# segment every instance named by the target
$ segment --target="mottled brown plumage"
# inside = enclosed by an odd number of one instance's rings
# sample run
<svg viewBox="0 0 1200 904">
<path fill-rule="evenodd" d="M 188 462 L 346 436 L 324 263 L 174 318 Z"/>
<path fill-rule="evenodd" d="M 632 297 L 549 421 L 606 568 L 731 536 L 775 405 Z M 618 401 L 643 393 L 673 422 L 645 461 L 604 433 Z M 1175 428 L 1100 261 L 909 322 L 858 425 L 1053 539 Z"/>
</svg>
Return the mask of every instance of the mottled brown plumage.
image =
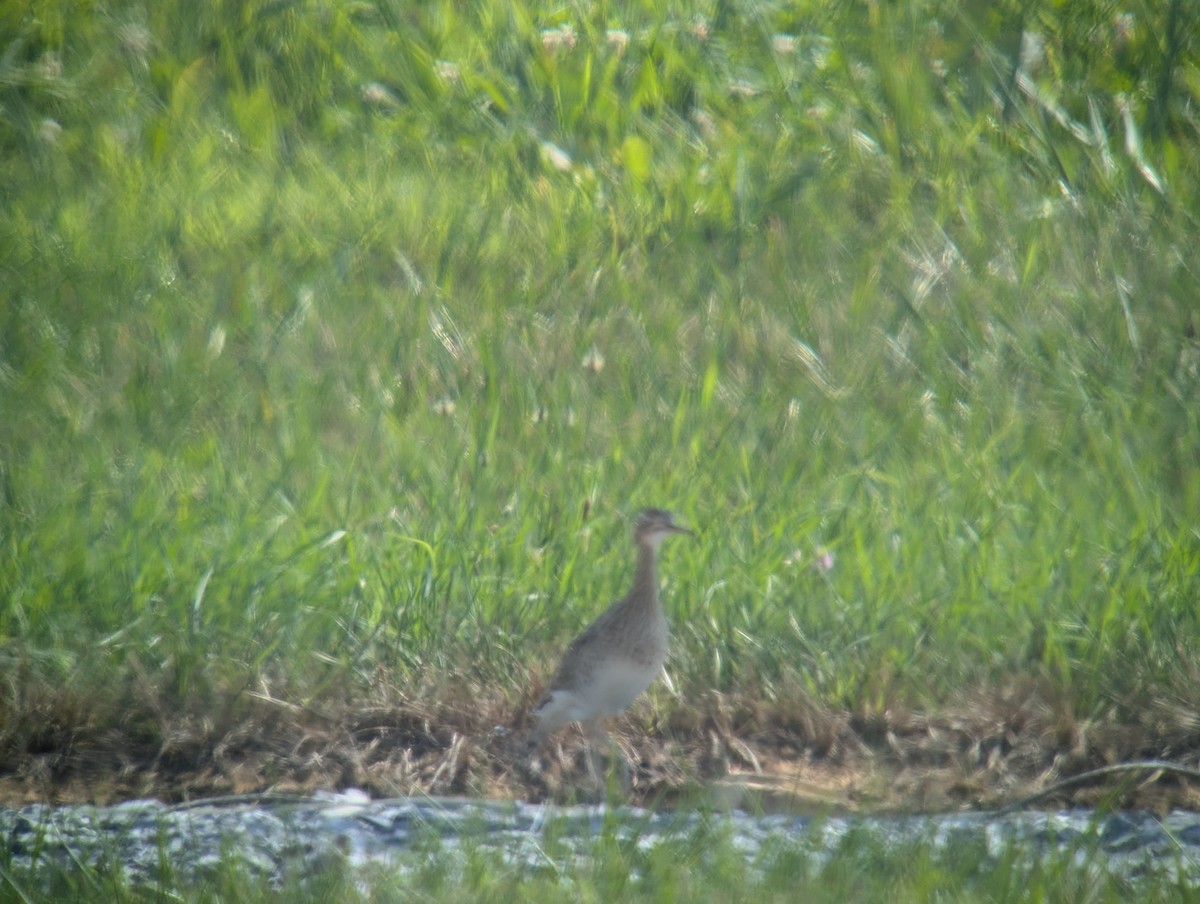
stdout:
<svg viewBox="0 0 1200 904">
<path fill-rule="evenodd" d="M 606 743 L 603 720 L 622 711 L 655 680 L 664 665 L 668 644 L 668 625 L 659 599 L 656 564 L 658 546 L 669 534 L 693 532 L 674 523 L 671 513 L 660 509 L 641 510 L 634 528 L 634 539 L 639 552 L 633 585 L 627 595 L 599 616 L 569 645 L 542 701 L 534 711 L 536 723 L 525 744 L 528 753 L 532 753 L 550 733 L 573 721 L 581 722 L 589 739 L 596 744 Z"/>
</svg>

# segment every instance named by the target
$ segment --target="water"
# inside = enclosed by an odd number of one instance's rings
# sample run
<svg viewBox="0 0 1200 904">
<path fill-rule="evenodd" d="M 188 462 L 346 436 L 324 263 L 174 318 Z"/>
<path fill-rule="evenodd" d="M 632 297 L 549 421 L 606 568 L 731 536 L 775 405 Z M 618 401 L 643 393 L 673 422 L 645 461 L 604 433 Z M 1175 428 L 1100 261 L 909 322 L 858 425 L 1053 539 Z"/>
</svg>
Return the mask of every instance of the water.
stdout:
<svg viewBox="0 0 1200 904">
<path fill-rule="evenodd" d="M 647 847 L 718 823 L 749 862 L 782 843 L 800 845 L 817 867 L 853 832 L 886 847 L 922 841 L 938 851 L 961 843 L 995 858 L 1016 845 L 1032 858 L 1061 851 L 1091 858 L 1109 871 L 1134 879 L 1148 869 L 1167 870 L 1180 884 L 1200 889 L 1200 814 L 1177 811 L 1162 817 L 1142 812 L 1121 812 L 1100 816 L 1088 811 L 912 816 L 838 816 L 823 818 L 778 815 L 653 811 L 630 807 L 537 805 L 429 798 L 375 801 L 353 791 L 304 799 L 208 802 L 171 807 L 156 801 L 135 801 L 109 807 L 32 805 L 18 810 L 0 809 L 0 832 L 13 868 L 119 865 L 131 882 L 151 881 L 165 856 L 177 875 L 196 876 L 219 867 L 233 852 L 251 874 L 277 881 L 291 870 L 338 863 L 357 868 L 375 864 L 396 865 L 419 844 L 445 851 L 464 845 L 495 852 L 510 864 L 535 868 L 549 864 L 544 841 L 552 836 L 557 857 L 587 858 L 595 840 L 609 834 Z"/>
</svg>

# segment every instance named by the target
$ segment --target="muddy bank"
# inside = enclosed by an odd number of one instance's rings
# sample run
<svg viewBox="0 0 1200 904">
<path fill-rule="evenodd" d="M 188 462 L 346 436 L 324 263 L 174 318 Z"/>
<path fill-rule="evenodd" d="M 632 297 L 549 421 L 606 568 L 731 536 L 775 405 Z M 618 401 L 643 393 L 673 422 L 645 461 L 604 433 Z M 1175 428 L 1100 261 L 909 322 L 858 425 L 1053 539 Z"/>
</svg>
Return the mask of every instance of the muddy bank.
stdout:
<svg viewBox="0 0 1200 904">
<path fill-rule="evenodd" d="M 1200 810 L 1200 783 L 1187 771 L 1200 765 L 1200 736 L 1170 724 L 1075 722 L 1034 694 L 1015 701 L 978 696 L 969 704 L 938 713 L 885 713 L 865 717 L 807 707 L 767 710 L 749 701 L 713 695 L 694 708 L 677 711 L 656 725 L 644 707 L 614 722 L 612 735 L 629 767 L 631 804 L 660 805 L 712 797 L 730 804 L 775 812 L 938 812 L 995 809 L 1052 788 L 1034 804 L 1042 809 L 1098 805 L 1164 812 L 1178 808 Z M 163 714 L 152 732 L 119 724 L 48 724 L 33 732 L 9 722 L 0 751 L 0 805 L 105 803 L 152 798 L 171 803 L 230 795 L 266 793 L 308 794 L 356 788 L 377 799 L 422 795 L 569 802 L 589 797 L 583 740 L 573 727 L 545 743 L 529 767 L 508 753 L 527 716 L 497 700 L 446 701 L 430 706 L 399 698 L 301 706 L 262 693 L 244 701 L 235 717 Z M 1182 768 L 1113 771 L 1058 788 L 1063 780 L 1117 764 L 1150 759 L 1165 760 Z"/>
</svg>

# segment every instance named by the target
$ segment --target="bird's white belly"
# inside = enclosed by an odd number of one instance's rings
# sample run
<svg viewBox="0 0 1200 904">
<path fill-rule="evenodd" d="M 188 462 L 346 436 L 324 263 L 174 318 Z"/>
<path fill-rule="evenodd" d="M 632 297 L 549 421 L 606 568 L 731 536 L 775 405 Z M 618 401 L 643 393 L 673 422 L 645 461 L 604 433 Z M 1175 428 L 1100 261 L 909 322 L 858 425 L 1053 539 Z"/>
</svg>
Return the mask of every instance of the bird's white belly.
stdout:
<svg viewBox="0 0 1200 904">
<path fill-rule="evenodd" d="M 622 711 L 656 679 L 662 668 L 662 663 L 637 663 L 626 660 L 617 660 L 594 672 L 592 687 L 588 689 L 587 696 L 595 713 L 613 715 Z"/>
</svg>

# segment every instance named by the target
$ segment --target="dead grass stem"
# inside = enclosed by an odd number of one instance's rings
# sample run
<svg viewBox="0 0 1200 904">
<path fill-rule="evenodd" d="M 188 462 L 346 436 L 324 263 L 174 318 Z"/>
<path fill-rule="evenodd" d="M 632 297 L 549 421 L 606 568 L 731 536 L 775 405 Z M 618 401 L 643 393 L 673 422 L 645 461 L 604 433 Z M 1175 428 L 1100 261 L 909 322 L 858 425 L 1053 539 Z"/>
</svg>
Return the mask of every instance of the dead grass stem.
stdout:
<svg viewBox="0 0 1200 904">
<path fill-rule="evenodd" d="M 20 701 L 6 700 L 0 719 L 0 801 L 11 806 L 31 802 L 107 802 L 148 795 L 176 802 L 217 795 L 312 792 L 357 787 L 382 798 L 416 794 L 532 798 L 569 795 L 582 776 L 583 739 L 574 728 L 560 733 L 542 752 L 534 775 L 516 768 L 508 752 L 510 731 L 522 729 L 526 703 L 439 674 L 403 687 L 380 680 L 365 688 L 327 690 L 311 698 L 263 675 L 250 690 L 225 689 L 209 700 L 194 698 L 180 707 L 135 675 L 116 696 L 48 688 L 26 689 Z M 1000 807 L 1020 798 L 1043 805 L 1099 804 L 1165 807 L 1200 805 L 1200 736 L 1190 711 L 1177 701 L 1083 717 L 1045 684 L 1030 680 L 1002 690 L 974 688 L 935 711 L 895 707 L 868 715 L 840 711 L 803 696 L 768 704 L 753 696 L 711 692 L 658 714 L 653 700 L 644 700 L 613 725 L 614 736 L 633 768 L 635 797 L 643 801 L 688 799 L 709 785 L 732 782 L 758 786 L 818 788 L 838 808 L 922 810 Z M 1131 784 L 1127 772 L 1113 767 L 1148 759 L 1174 764 Z"/>
</svg>

